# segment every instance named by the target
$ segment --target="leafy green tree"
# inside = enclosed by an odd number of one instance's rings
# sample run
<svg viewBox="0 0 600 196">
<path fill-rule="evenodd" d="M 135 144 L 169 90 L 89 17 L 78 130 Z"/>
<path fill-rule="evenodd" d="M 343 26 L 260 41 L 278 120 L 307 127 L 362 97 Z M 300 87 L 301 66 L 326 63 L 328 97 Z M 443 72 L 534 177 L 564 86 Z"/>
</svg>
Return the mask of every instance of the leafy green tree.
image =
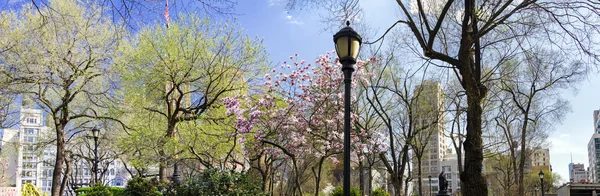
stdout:
<svg viewBox="0 0 600 196">
<path fill-rule="evenodd" d="M 77 134 L 84 127 L 91 127 L 90 121 L 94 119 L 109 119 L 106 113 L 112 102 L 113 87 L 109 81 L 111 77 L 110 73 L 117 46 L 120 42 L 121 34 L 125 29 L 113 24 L 112 18 L 102 17 L 103 9 L 94 3 L 90 4 L 77 0 L 50 0 L 47 4 L 53 8 L 41 7 L 35 8 L 30 4 L 26 5 L 19 11 L 3 11 L 1 15 L 2 27 L 10 23 L 10 28 L 3 30 L 2 45 L 10 45 L 0 55 L 0 77 L 5 81 L 7 90 L 12 93 L 20 93 L 23 97 L 33 99 L 38 106 L 48 113 L 48 123 L 55 133 L 49 141 L 56 149 L 54 168 L 51 191 L 52 195 L 63 195 L 66 187 L 66 179 L 62 177 L 65 166 L 66 149 L 68 141 L 66 137 Z"/>
<path fill-rule="evenodd" d="M 190 15 L 182 17 L 167 27 L 158 24 L 141 30 L 138 36 L 123 46 L 121 51 L 126 56 L 119 60 L 124 101 L 123 105 L 127 114 L 123 117 L 133 131 L 123 141 L 123 146 L 135 146 L 134 152 L 140 155 L 135 157 L 143 158 L 138 163 L 159 162 L 159 179 L 166 182 L 166 169 L 171 160 L 177 161 L 178 156 L 187 150 L 204 152 L 191 152 L 195 158 L 208 164 L 213 162 L 206 157 L 212 156 L 209 149 L 198 149 L 198 145 L 181 144 L 190 141 L 201 142 L 203 138 L 186 137 L 200 133 L 204 134 L 217 123 L 221 123 L 223 118 L 218 111 L 209 112 L 223 106 L 219 101 L 222 97 L 244 92 L 249 81 L 261 67 L 265 59 L 260 40 L 254 39 L 244 36 L 242 31 L 236 30 L 235 26 L 213 22 Z"/>
</svg>

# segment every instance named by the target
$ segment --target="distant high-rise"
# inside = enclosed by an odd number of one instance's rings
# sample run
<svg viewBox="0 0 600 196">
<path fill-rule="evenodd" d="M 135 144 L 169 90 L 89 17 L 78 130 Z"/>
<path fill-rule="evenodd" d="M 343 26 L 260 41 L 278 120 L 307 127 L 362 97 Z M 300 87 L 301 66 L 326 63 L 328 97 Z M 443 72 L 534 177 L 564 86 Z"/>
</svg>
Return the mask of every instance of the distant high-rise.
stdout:
<svg viewBox="0 0 600 196">
<path fill-rule="evenodd" d="M 588 156 L 590 171 L 590 175 L 589 173 L 590 178 L 590 182 L 594 183 L 598 183 L 600 182 L 600 178 L 598 175 L 600 172 L 600 110 L 596 110 L 592 113 L 594 114 L 593 118 L 595 122 L 594 125 L 594 132 L 588 144 Z"/>
<path fill-rule="evenodd" d="M 444 134 L 445 130 L 445 120 L 442 114 L 444 105 L 443 100 L 443 89 L 439 82 L 429 81 L 425 81 L 415 89 L 413 96 L 418 96 L 413 104 L 413 117 L 415 121 L 415 131 L 420 131 L 417 135 L 420 139 L 422 155 L 421 162 L 421 177 L 423 184 L 424 193 L 429 192 L 428 176 L 432 176 L 433 185 L 431 190 L 437 193 L 437 178 L 441 171 L 441 164 L 448 152 Z M 415 179 L 418 179 L 417 173 L 419 164 L 413 150 L 413 157 L 412 162 Z"/>
<path fill-rule="evenodd" d="M 569 165 L 569 178 L 570 182 L 575 183 L 580 183 L 587 182 L 587 172 L 585 168 L 584 164 L 579 163 L 575 164 L 571 162 Z"/>
<path fill-rule="evenodd" d="M 600 132 L 598 132 L 600 128 L 598 125 L 598 121 L 600 118 L 600 110 L 594 110 L 593 115 L 593 122 L 594 122 L 593 124 L 596 130 L 596 133 L 600 133 Z"/>
<path fill-rule="evenodd" d="M 535 149 L 532 153 L 530 157 L 531 161 L 530 163 L 531 167 L 530 167 L 532 171 L 536 171 L 543 170 L 551 171 L 552 169 L 550 163 L 550 156 L 549 149 L 547 148 L 541 148 L 539 149 Z"/>
</svg>

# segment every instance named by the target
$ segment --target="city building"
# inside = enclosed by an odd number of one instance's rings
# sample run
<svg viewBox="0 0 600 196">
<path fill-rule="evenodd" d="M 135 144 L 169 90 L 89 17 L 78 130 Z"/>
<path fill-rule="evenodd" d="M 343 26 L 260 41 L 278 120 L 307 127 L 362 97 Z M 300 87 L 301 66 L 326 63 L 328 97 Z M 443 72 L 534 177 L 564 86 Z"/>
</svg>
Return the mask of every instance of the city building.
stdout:
<svg viewBox="0 0 600 196">
<path fill-rule="evenodd" d="M 593 184 L 571 183 L 565 183 L 558 188 L 557 193 L 558 196 L 596 196 L 598 192 L 599 194 L 600 192 L 600 184 Z"/>
<path fill-rule="evenodd" d="M 445 172 L 444 173 L 444 176 L 448 182 L 448 193 L 452 195 L 456 195 L 453 193 L 457 193 L 460 189 L 460 179 L 458 167 L 458 163 L 457 159 L 456 154 L 448 154 L 441 163 L 441 171 Z"/>
<path fill-rule="evenodd" d="M 600 181 L 600 177 L 599 179 L 598 173 L 600 173 L 600 140 L 600 111 L 596 109 L 593 113 L 594 125 L 594 132 L 588 144 L 588 157 L 590 170 L 589 179 L 591 183 L 599 183 Z"/>
<path fill-rule="evenodd" d="M 530 156 L 530 161 L 531 159 L 530 165 L 531 170 L 529 171 L 540 171 L 538 170 L 552 171 L 552 168 L 550 164 L 550 157 L 549 148 L 540 148 L 533 150 L 533 151 Z"/>
<path fill-rule="evenodd" d="M 412 160 L 413 176 L 418 177 L 419 162 L 415 155 L 421 154 L 420 163 L 422 184 L 423 192 L 437 192 L 438 176 L 441 171 L 441 163 L 449 152 L 444 134 L 445 132 L 445 120 L 442 114 L 444 105 L 443 100 L 443 89 L 439 82 L 429 81 L 425 81 L 424 83 L 416 87 L 412 95 L 417 98 L 412 106 L 414 111 L 413 116 L 416 126 L 412 129 L 418 133 L 416 137 L 420 138 L 418 143 L 413 144 L 412 153 Z M 432 177 L 431 187 L 429 187 L 429 176 Z M 417 179 L 412 183 L 417 185 Z M 414 187 L 418 189 L 418 185 Z M 418 193 L 417 189 L 414 193 Z"/>
<path fill-rule="evenodd" d="M 24 183 L 30 183 L 34 185 L 44 193 L 50 194 L 56 153 L 56 147 L 50 142 L 54 135 L 52 129 L 44 125 L 42 109 L 33 109 L 33 106 L 24 106 L 20 111 L 20 122 L 17 128 L 11 128 L 2 130 L 0 146 L 2 150 L 0 152 L 0 195 L 19 195 Z M 106 185 L 124 187 L 127 180 L 131 178 L 129 174 L 125 169 L 124 164 L 117 159 L 107 161 L 99 163 L 99 171 L 104 171 L 101 179 Z M 72 161 L 71 174 L 69 181 L 68 189 L 70 192 L 74 188 L 88 186 L 91 178 L 91 160 Z M 76 149 L 89 148 L 84 146 L 72 145 L 71 150 Z M 102 167 L 102 163 L 108 164 L 108 167 Z"/>
<path fill-rule="evenodd" d="M 584 164 L 579 163 L 575 164 L 572 161 L 569 165 L 569 179 L 571 183 L 586 183 L 588 178 L 587 170 L 585 168 Z"/>
<path fill-rule="evenodd" d="M 19 128 L 4 129 L 2 137 L 2 154 L 0 156 L 6 167 L 4 174 L 8 176 L 2 184 L 2 187 L 15 187 L 18 195 L 22 187 L 23 183 L 31 183 L 45 192 L 49 193 L 51 185 L 53 159 L 55 153 L 53 145 L 38 145 L 44 136 L 49 134 L 50 129 L 43 125 L 43 115 L 41 110 L 23 107 L 20 112 L 20 119 Z"/>
</svg>

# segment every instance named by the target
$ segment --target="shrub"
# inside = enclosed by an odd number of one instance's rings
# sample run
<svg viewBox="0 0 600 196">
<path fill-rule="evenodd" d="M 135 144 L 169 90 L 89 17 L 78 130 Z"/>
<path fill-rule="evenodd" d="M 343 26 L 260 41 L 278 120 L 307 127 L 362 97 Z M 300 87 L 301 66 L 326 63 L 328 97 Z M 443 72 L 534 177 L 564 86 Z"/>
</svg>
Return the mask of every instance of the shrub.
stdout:
<svg viewBox="0 0 600 196">
<path fill-rule="evenodd" d="M 89 187 L 89 191 L 86 191 L 85 195 L 88 196 L 113 196 L 113 194 L 109 189 L 109 187 L 102 185 L 104 184 L 98 183 L 91 187 Z"/>
<path fill-rule="evenodd" d="M 330 196 L 343 196 L 343 189 L 342 187 L 339 187 L 335 188 Z M 350 196 L 361 196 L 361 193 L 360 189 L 353 187 L 352 187 L 350 191 Z"/>
<path fill-rule="evenodd" d="M 375 189 L 373 192 L 372 190 L 371 196 L 390 196 L 390 194 L 386 191 L 380 188 Z"/>
<path fill-rule="evenodd" d="M 79 188 L 74 192 L 76 192 L 78 196 L 82 196 L 101 195 L 106 195 L 104 194 L 106 193 L 101 190 L 101 188 L 93 187 L 87 187 Z M 105 189 L 107 189 L 110 193 L 113 196 L 125 196 L 124 192 L 124 188 L 118 187 L 110 187 L 106 186 Z M 100 192 L 98 194 L 94 193 L 96 192 Z M 109 195 L 109 194 L 105 194 L 107 195 Z"/>
<path fill-rule="evenodd" d="M 38 189 L 33 184 L 29 183 L 25 183 L 22 188 L 22 196 L 45 196 L 48 194 L 44 194 L 42 195 Z"/>
<path fill-rule="evenodd" d="M 267 195 L 261 191 L 261 183 L 253 180 L 247 174 L 231 171 L 223 171 L 215 169 L 207 169 L 198 176 L 190 180 L 185 184 L 181 185 L 177 190 L 177 196 L 217 195 L 224 196 L 255 196 Z"/>
<path fill-rule="evenodd" d="M 125 196 L 158 196 L 162 195 L 160 193 L 155 186 L 151 184 L 149 180 L 139 177 L 134 177 L 134 178 L 128 181 L 124 193 Z"/>
</svg>

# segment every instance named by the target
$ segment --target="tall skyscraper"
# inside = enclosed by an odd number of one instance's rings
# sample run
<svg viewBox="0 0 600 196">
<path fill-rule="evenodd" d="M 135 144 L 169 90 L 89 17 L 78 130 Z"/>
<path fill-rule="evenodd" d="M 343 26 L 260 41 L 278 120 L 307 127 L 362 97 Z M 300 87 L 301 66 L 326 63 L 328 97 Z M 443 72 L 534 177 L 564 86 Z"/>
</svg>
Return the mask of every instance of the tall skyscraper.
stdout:
<svg viewBox="0 0 600 196">
<path fill-rule="evenodd" d="M 444 105 L 443 98 L 443 90 L 439 82 L 430 81 L 426 81 L 417 87 L 414 92 L 414 96 L 418 96 L 413 104 L 413 117 L 415 120 L 415 131 L 418 131 L 417 138 L 419 145 L 415 146 L 422 149 L 417 149 L 413 148 L 413 156 L 412 160 L 413 176 L 418 179 L 417 173 L 419 164 L 414 150 L 419 150 L 422 152 L 421 163 L 421 176 L 423 184 L 424 194 L 431 190 L 437 192 L 437 180 L 441 170 L 441 163 L 448 152 L 444 134 L 445 132 L 445 119 L 442 114 Z M 428 176 L 432 176 L 432 188 L 429 187 Z"/>
<path fill-rule="evenodd" d="M 596 110 L 593 112 L 594 126 L 594 132 L 588 144 L 588 156 L 590 171 L 590 175 L 589 173 L 590 178 L 590 182 L 595 183 L 599 183 L 600 179 L 598 175 L 600 172 L 600 110 Z"/>
</svg>

